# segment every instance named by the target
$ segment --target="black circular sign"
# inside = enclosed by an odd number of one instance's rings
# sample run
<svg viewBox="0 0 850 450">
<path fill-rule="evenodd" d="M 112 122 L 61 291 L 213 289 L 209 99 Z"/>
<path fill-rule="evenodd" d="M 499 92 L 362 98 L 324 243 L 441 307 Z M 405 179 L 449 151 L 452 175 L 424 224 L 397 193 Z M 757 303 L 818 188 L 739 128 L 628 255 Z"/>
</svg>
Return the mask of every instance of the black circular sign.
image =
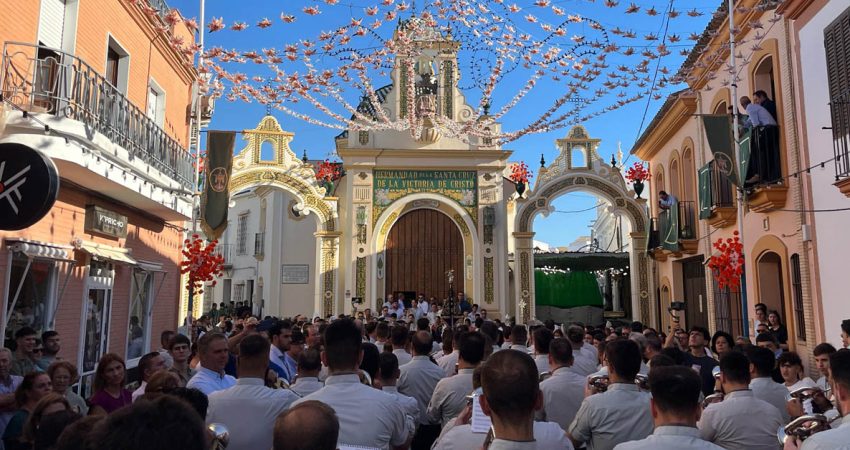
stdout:
<svg viewBox="0 0 850 450">
<path fill-rule="evenodd" d="M 57 169 L 52 160 L 40 152 L 25 145 L 16 143 L 2 143 L 0 147 L 0 230 L 21 230 L 34 224 L 47 214 L 57 199 L 59 188 L 59 178 Z"/>
</svg>

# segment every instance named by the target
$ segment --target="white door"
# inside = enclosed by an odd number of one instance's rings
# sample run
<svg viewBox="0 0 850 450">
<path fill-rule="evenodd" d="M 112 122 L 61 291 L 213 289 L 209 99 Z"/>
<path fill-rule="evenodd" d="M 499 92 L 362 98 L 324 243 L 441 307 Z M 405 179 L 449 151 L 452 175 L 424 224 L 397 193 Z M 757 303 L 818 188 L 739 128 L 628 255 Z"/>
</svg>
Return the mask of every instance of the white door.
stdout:
<svg viewBox="0 0 850 450">
<path fill-rule="evenodd" d="M 38 40 L 45 46 L 58 49 L 62 49 L 64 27 L 65 23 L 65 18 L 66 0 L 41 0 L 38 34 Z"/>
<path fill-rule="evenodd" d="M 159 94 L 154 88 L 150 87 L 149 89 L 147 105 L 147 116 L 159 125 L 159 121 L 157 115 L 159 107 Z"/>
</svg>

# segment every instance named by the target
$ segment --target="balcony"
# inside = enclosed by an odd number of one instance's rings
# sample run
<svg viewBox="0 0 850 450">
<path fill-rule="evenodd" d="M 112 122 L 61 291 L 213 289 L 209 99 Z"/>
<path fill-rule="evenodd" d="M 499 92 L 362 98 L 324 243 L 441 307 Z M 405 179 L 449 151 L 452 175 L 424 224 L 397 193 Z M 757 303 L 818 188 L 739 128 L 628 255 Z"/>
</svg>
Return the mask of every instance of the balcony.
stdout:
<svg viewBox="0 0 850 450">
<path fill-rule="evenodd" d="M 232 258 L 233 244 L 218 244 L 215 248 L 213 253 L 222 256 L 224 259 L 223 265 L 225 269 L 232 268 L 233 263 Z"/>
<path fill-rule="evenodd" d="M 760 126 L 753 128 L 751 136 L 751 150 L 748 170 L 746 177 L 745 188 L 751 191 L 748 197 L 748 204 L 750 209 L 755 212 L 767 212 L 784 206 L 786 201 L 788 188 L 782 183 L 780 129 L 776 126 Z"/>
<path fill-rule="evenodd" d="M 833 141 L 835 161 L 835 186 L 846 196 L 850 197 L 850 89 L 831 99 L 830 105 L 832 120 L 832 125 Z"/>
<path fill-rule="evenodd" d="M 679 245 L 682 251 L 687 254 L 696 254 L 698 249 L 699 242 L 697 238 L 696 219 L 696 209 L 694 201 L 680 201 L 678 205 L 679 209 L 679 216 L 678 220 L 679 230 Z"/>
<path fill-rule="evenodd" d="M 2 62 L 0 66 L 0 96 L 39 121 L 7 118 L 7 133 L 23 136 L 29 134 L 34 138 L 37 132 L 45 144 L 39 148 L 56 161 L 63 174 L 79 184 L 106 193 L 130 204 L 145 209 L 169 206 L 173 213 L 177 201 L 172 198 L 148 198 L 156 203 L 148 206 L 144 201 L 134 202 L 131 193 L 112 194 L 108 189 L 128 188 L 138 194 L 142 191 L 134 186 L 116 181 L 117 177 L 98 166 L 85 164 L 83 154 L 74 154 L 72 148 L 66 146 L 70 140 L 81 143 L 77 150 L 104 160 L 108 165 L 128 168 L 130 174 L 153 185 L 163 185 L 170 191 L 192 190 L 194 175 L 192 155 L 106 79 L 83 60 L 55 49 L 23 43 L 5 42 L 3 48 Z M 102 180 L 92 179 L 92 171 L 118 184 L 110 187 L 98 185 Z M 42 126 L 38 122 L 47 123 L 53 131 L 46 134 L 37 130 Z M 62 140 L 62 146 L 49 143 Z M 80 171 L 80 166 L 87 167 L 89 171 Z M 74 163 L 75 167 L 62 164 L 66 162 Z"/>
<path fill-rule="evenodd" d="M 265 232 L 261 232 L 259 233 L 255 233 L 254 252 L 254 256 L 261 261 L 264 255 Z"/>
<path fill-rule="evenodd" d="M 734 188 L 730 180 L 722 173 L 714 162 L 715 161 L 711 161 L 711 183 L 710 187 L 711 195 L 711 214 L 708 219 L 711 226 L 718 229 L 733 225 L 736 221 L 737 215 L 737 211 Z"/>
</svg>

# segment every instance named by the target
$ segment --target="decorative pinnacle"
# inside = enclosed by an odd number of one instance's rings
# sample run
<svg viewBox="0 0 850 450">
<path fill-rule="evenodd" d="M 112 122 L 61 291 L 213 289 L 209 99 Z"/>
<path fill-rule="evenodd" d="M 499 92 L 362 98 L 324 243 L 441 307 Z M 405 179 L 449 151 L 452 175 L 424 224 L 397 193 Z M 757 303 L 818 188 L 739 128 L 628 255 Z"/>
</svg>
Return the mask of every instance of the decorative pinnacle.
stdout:
<svg viewBox="0 0 850 450">
<path fill-rule="evenodd" d="M 308 158 L 306 149 L 304 149 L 302 158 L 302 162 L 305 164 L 309 163 L 308 162 Z"/>
<path fill-rule="evenodd" d="M 541 153 L 541 157 L 540 162 L 541 167 L 545 167 L 545 160 L 544 155 L 545 154 Z"/>
</svg>

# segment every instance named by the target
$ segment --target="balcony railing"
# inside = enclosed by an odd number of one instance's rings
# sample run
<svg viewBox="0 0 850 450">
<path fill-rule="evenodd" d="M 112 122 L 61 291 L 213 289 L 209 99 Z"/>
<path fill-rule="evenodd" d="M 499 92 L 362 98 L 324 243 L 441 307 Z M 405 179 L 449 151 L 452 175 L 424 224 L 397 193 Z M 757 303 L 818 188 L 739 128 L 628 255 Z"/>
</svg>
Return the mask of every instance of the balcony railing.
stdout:
<svg viewBox="0 0 850 450">
<path fill-rule="evenodd" d="M 264 249 L 265 235 L 264 231 L 259 233 L 255 233 L 254 252 L 254 256 L 264 256 Z"/>
<path fill-rule="evenodd" d="M 679 209 L 679 215 L 678 219 L 679 223 L 679 240 L 691 240 L 696 239 L 696 216 L 695 201 L 679 201 L 678 205 Z"/>
<path fill-rule="evenodd" d="M 831 110 L 835 163 L 835 182 L 843 178 L 850 177 L 850 89 L 831 99 L 830 106 Z"/>
<path fill-rule="evenodd" d="M 0 75 L 0 92 L 5 100 L 10 101 L 25 111 L 51 114 L 59 118 L 68 118 L 84 123 L 88 129 L 101 133 L 111 141 L 127 150 L 132 158 L 138 158 L 180 183 L 187 190 L 192 188 L 194 173 L 192 156 L 175 140 L 127 98 L 102 75 L 81 59 L 55 49 L 23 43 L 5 42 L 3 48 L 2 65 Z"/>
<path fill-rule="evenodd" d="M 779 127 L 775 126 L 760 126 L 752 128 L 749 165 L 746 176 L 746 186 L 774 184 L 781 181 L 782 175 L 781 167 L 780 144 L 780 138 Z"/>
<path fill-rule="evenodd" d="M 218 244 L 215 248 L 213 253 L 217 255 L 221 255 L 224 259 L 223 263 L 225 266 L 232 265 L 232 261 L 231 257 L 234 244 Z"/>
<path fill-rule="evenodd" d="M 712 172 L 711 175 L 711 197 L 712 209 L 717 208 L 726 208 L 735 206 L 734 192 L 732 183 L 719 169 L 717 165 L 712 160 L 710 163 Z"/>
</svg>

